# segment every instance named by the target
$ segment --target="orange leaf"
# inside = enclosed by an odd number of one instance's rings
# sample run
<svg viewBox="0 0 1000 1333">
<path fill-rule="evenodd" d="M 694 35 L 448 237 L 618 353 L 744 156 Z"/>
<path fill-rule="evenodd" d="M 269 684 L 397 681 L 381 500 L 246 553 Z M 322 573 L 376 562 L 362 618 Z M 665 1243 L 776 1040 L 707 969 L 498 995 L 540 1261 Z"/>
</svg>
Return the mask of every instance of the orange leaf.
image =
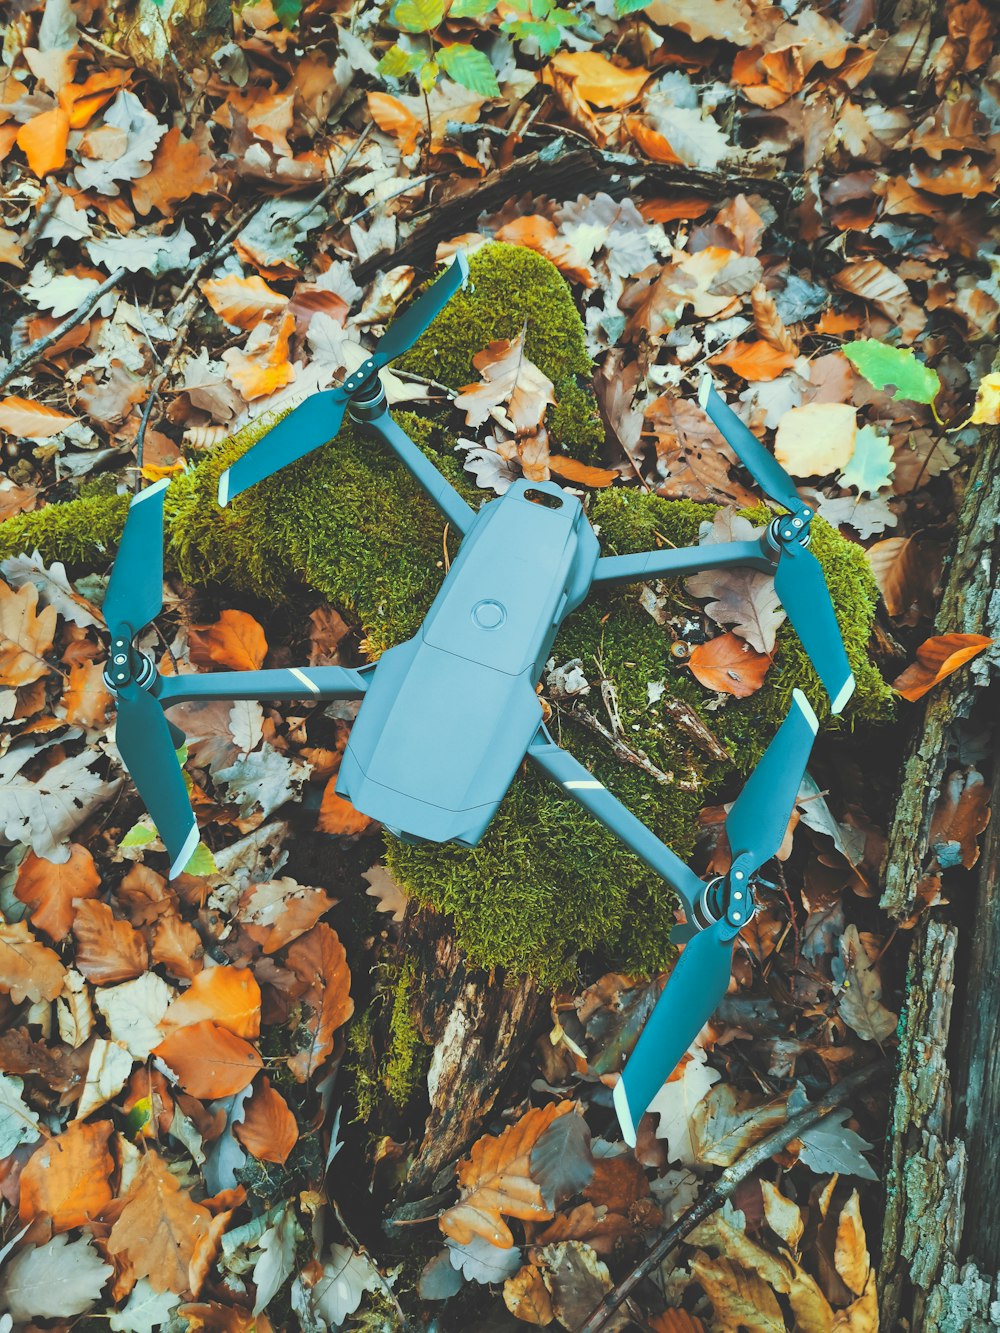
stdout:
<svg viewBox="0 0 1000 1333">
<path fill-rule="evenodd" d="M 304 1082 L 333 1050 L 333 1035 L 354 1013 L 354 1003 L 350 995 L 350 973 L 346 960 L 346 953 L 335 931 L 324 923 L 320 923 L 289 946 L 286 955 L 286 965 L 307 988 L 303 998 L 313 1012 L 310 1027 L 315 1036 L 311 1046 L 293 1055 L 288 1067 L 299 1082 Z"/>
<path fill-rule="evenodd" d="M 540 213 L 520 217 L 499 228 L 494 237 L 496 241 L 530 248 L 543 255 L 553 263 L 569 278 L 589 288 L 595 287 L 595 280 L 586 263 L 582 264 L 570 245 L 560 237 L 553 222 Z"/>
<path fill-rule="evenodd" d="M 258 276 L 244 278 L 231 274 L 218 279 L 207 280 L 200 284 L 201 289 L 215 312 L 228 323 L 245 330 L 250 330 L 266 315 L 282 310 L 287 304 L 287 298 L 275 291 Z"/>
<path fill-rule="evenodd" d="M 276 328 L 264 320 L 258 323 L 251 333 L 244 350 L 232 348 L 223 351 L 222 358 L 227 366 L 230 380 L 248 402 L 267 396 L 295 379 L 295 371 L 289 361 L 289 341 L 295 326 L 294 316 L 286 310 Z"/>
<path fill-rule="evenodd" d="M 62 941 L 69 933 L 74 919 L 73 898 L 86 899 L 95 897 L 101 881 L 92 856 L 85 847 L 75 843 L 71 845 L 69 860 L 60 865 L 39 857 L 29 850 L 19 868 L 14 886 L 15 896 L 29 907 L 33 926 L 43 931 L 53 940 Z"/>
<path fill-rule="evenodd" d="M 19 1216 L 22 1222 L 40 1221 L 50 1226 L 53 1233 L 60 1233 L 86 1224 L 89 1220 L 98 1216 L 113 1198 L 109 1178 L 115 1166 L 106 1144 L 113 1127 L 109 1120 L 90 1122 L 72 1122 L 58 1135 L 47 1140 L 29 1159 L 20 1176 Z"/>
<path fill-rule="evenodd" d="M 24 153 L 31 171 L 40 178 L 63 167 L 66 161 L 66 150 L 70 124 L 69 115 L 58 106 L 35 117 L 23 125 L 16 136 L 16 142 Z"/>
<path fill-rule="evenodd" d="M 170 976 L 185 980 L 192 980 L 202 968 L 203 945 L 197 931 L 174 912 L 159 919 L 155 926 L 151 952 L 154 961 L 161 964 Z"/>
<path fill-rule="evenodd" d="M 238 1036 L 255 1037 L 260 1035 L 261 991 L 253 974 L 249 969 L 230 966 L 216 966 L 203 969 L 195 975 L 189 988 L 171 1002 L 159 1026 L 166 1033 L 210 1019 Z"/>
<path fill-rule="evenodd" d="M 949 634 L 928 638 L 917 650 L 916 659 L 893 683 L 893 688 L 903 697 L 910 701 L 915 701 L 921 698 L 936 684 L 992 645 L 994 639 L 974 634 Z"/>
<path fill-rule="evenodd" d="M 794 364 L 796 357 L 793 351 L 779 350 L 765 341 L 746 342 L 734 341 L 726 346 L 723 351 L 708 359 L 710 364 L 726 365 L 748 381 L 767 381 L 775 379 Z"/>
<path fill-rule="evenodd" d="M 129 82 L 132 71 L 120 70 L 104 70 L 90 75 L 82 85 L 68 84 L 58 92 L 59 103 L 68 116 L 70 128 L 75 129 L 83 128 L 96 112 L 114 97 L 120 88 Z"/>
<path fill-rule="evenodd" d="M 153 1053 L 161 1058 L 175 1074 L 182 1089 L 195 1097 L 213 1099 L 233 1095 L 247 1087 L 262 1067 L 261 1055 L 251 1044 L 208 1019 L 177 1030 L 155 1048 Z"/>
<path fill-rule="evenodd" d="M 149 962 L 145 940 L 128 922 L 115 918 L 110 906 L 103 902 L 88 899 L 78 904 L 72 927 L 77 943 L 75 966 L 89 980 L 96 984 L 105 985 L 137 978 L 146 971 Z"/>
<path fill-rule="evenodd" d="M 189 1288 L 189 1267 L 199 1240 L 207 1233 L 211 1220 L 209 1209 L 193 1200 L 154 1149 L 148 1148 L 143 1154 L 120 1211 L 106 1242 L 108 1254 L 125 1256 L 133 1276 L 147 1278 L 155 1291 L 183 1292 Z"/>
<path fill-rule="evenodd" d="M 57 618 L 56 607 L 50 606 L 36 613 L 39 595 L 37 587 L 29 581 L 15 591 L 5 581 L 0 581 L 0 685 L 18 687 L 39 680 L 50 671 L 43 655 L 51 649 Z"/>
<path fill-rule="evenodd" d="M 14 396 L 9 396 L 0 401 L 0 430 L 20 438 L 40 441 L 60 432 L 77 420 L 74 416 L 60 412 L 34 401 Z"/>
<path fill-rule="evenodd" d="M 53 1000 L 62 992 L 66 971 L 56 953 L 33 937 L 26 922 L 21 921 L 16 923 L 0 924 L 0 992 L 8 993 L 15 1004 L 20 1004 L 26 997 L 36 1003 L 41 1000 Z"/>
<path fill-rule="evenodd" d="M 704 1333 L 705 1326 L 699 1318 L 695 1317 L 680 1309 L 669 1309 L 663 1313 L 650 1318 L 650 1329 L 655 1333 Z"/>
<path fill-rule="evenodd" d="M 768 655 L 755 651 L 733 632 L 728 632 L 693 649 L 686 663 L 700 683 L 710 689 L 726 693 L 738 698 L 746 698 L 760 689 L 772 660 Z"/>
<path fill-rule="evenodd" d="M 144 218 L 155 207 L 166 217 L 171 216 L 175 206 L 195 195 L 209 194 L 215 189 L 214 158 L 203 153 L 195 142 L 183 139 L 179 129 L 173 126 L 157 145 L 150 172 L 131 182 L 132 198 L 136 209 Z"/>
<path fill-rule="evenodd" d="M 405 106 L 402 102 L 388 94 L 376 91 L 367 93 L 368 111 L 378 128 L 395 139 L 403 156 L 412 153 L 422 130 L 421 122 Z"/>
<path fill-rule="evenodd" d="M 281 1094 L 272 1088 L 270 1081 L 266 1075 L 254 1090 L 249 1102 L 245 1104 L 243 1118 L 234 1128 L 235 1136 L 251 1154 L 260 1160 L 283 1164 L 297 1141 L 299 1133 L 295 1118 Z"/>
<path fill-rule="evenodd" d="M 72 724 L 82 726 L 89 730 L 104 729 L 107 711 L 113 699 L 104 682 L 104 662 L 77 663 L 70 667 L 68 682 L 61 700 L 66 720 Z"/>
<path fill-rule="evenodd" d="M 317 822 L 318 830 L 326 833 L 344 835 L 353 835 L 364 831 L 372 822 L 369 817 L 356 809 L 347 799 L 336 794 L 336 775 L 328 780 L 324 790 Z"/>
<path fill-rule="evenodd" d="M 546 461 L 550 471 L 570 481 L 586 486 L 597 488 L 607 487 L 617 480 L 619 475 L 617 471 L 584 464 L 568 456 L 559 454 L 549 454 Z"/>
<path fill-rule="evenodd" d="M 562 52 L 555 56 L 541 74 L 542 82 L 552 82 L 551 70 L 573 79 L 576 93 L 585 101 L 595 106 L 619 109 L 637 100 L 645 84 L 653 75 L 646 69 L 613 64 L 606 56 L 594 51 Z"/>
<path fill-rule="evenodd" d="M 242 611 L 225 609 L 216 624 L 194 626 L 189 631 L 190 659 L 196 666 L 207 666 L 216 663 L 238 670 L 259 670 L 263 664 L 268 648 L 263 629 L 253 617 Z"/>
<path fill-rule="evenodd" d="M 625 116 L 625 127 L 643 153 L 653 161 L 671 165 L 683 165 L 683 161 L 674 150 L 665 136 L 653 128 L 641 116 Z"/>
</svg>

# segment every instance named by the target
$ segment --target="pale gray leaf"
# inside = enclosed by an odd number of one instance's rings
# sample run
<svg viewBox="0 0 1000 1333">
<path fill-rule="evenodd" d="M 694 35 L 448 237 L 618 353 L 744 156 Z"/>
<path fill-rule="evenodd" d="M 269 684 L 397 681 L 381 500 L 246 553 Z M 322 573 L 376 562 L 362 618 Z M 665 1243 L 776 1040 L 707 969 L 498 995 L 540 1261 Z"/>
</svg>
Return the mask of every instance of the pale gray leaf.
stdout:
<svg viewBox="0 0 1000 1333">
<path fill-rule="evenodd" d="M 100 1297 L 104 1283 L 114 1270 L 100 1259 L 87 1237 L 71 1241 L 61 1233 L 43 1245 L 22 1250 L 6 1265 L 0 1284 L 0 1299 L 15 1321 L 39 1318 L 64 1318 L 83 1313 Z"/>
<path fill-rule="evenodd" d="M 306 763 L 286 758 L 266 742 L 260 750 L 241 757 L 229 768 L 219 770 L 216 776 L 226 787 L 228 798 L 236 803 L 242 816 L 247 817 L 259 808 L 267 816 L 282 805 L 298 796 L 312 767 Z"/>
<path fill-rule="evenodd" d="M 253 1314 L 258 1314 L 266 1308 L 294 1271 L 297 1244 L 305 1236 L 291 1205 L 287 1203 L 278 1221 L 263 1234 L 259 1243 L 262 1252 L 253 1269 L 253 1278 L 257 1291 Z"/>
<path fill-rule="evenodd" d="M 111 1333 L 151 1333 L 169 1321 L 172 1312 L 181 1302 L 181 1298 L 173 1292 L 158 1292 L 153 1289 L 146 1278 L 140 1278 L 131 1291 L 128 1302 L 121 1311 L 110 1314 L 108 1323 Z"/>
<path fill-rule="evenodd" d="M 38 1117 L 22 1099 L 23 1079 L 0 1072 L 0 1158 L 7 1158 L 20 1144 L 33 1142 L 39 1138 Z"/>
<path fill-rule="evenodd" d="M 107 784 L 87 767 L 94 755 L 86 751 L 58 763 L 34 780 L 27 780 L 20 771 L 37 751 L 30 749 L 13 749 L 0 759 L 0 832 L 9 842 L 28 842 L 36 855 L 60 864 L 69 858 L 68 839 L 75 829 L 96 809 L 113 796 L 121 784 L 119 779 Z"/>
</svg>

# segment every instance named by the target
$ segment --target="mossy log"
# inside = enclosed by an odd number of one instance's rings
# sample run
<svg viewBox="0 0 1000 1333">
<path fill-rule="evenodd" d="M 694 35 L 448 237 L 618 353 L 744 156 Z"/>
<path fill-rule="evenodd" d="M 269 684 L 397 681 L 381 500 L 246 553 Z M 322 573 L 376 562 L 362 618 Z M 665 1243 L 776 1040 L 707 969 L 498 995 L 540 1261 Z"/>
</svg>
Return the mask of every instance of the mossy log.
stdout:
<svg viewBox="0 0 1000 1333">
<path fill-rule="evenodd" d="M 941 872 L 932 843 L 931 816 L 951 769 L 959 727 L 969 735 L 994 727 L 999 713 L 996 646 L 932 692 L 909 747 L 888 844 L 882 905 L 898 921 L 907 921 L 940 874 L 951 908 L 930 908 L 920 919 L 911 948 L 889 1148 L 879 1285 L 882 1328 L 934 1329 L 942 1333 L 979 1333 L 1000 1327 L 1000 1175 L 997 1165 L 996 1126 L 1000 1112 L 1000 1075 L 996 1061 L 996 1035 L 1000 1014 L 1000 987 L 996 963 L 1000 947 L 1000 824 L 995 814 L 975 874 L 958 867 Z M 1000 431 L 987 432 L 969 479 L 952 552 L 946 589 L 937 620 L 937 633 L 984 633 L 1000 641 L 1000 598 L 996 592 L 1000 567 Z M 1000 801 L 1000 765 L 993 764 L 992 801 L 995 812 Z"/>
</svg>

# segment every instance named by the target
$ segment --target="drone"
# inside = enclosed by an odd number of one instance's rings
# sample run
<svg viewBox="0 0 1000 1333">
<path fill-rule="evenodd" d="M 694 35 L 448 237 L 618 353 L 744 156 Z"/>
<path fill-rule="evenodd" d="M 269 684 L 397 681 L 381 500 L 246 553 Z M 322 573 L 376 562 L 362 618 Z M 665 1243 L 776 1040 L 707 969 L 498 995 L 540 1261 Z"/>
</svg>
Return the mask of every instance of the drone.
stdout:
<svg viewBox="0 0 1000 1333">
<path fill-rule="evenodd" d="M 337 778 L 337 792 L 404 842 L 478 844 L 525 758 L 613 833 L 677 894 L 686 918 L 670 936 L 683 949 L 613 1091 L 614 1104 L 625 1140 L 634 1147 L 638 1121 L 727 991 L 735 939 L 756 911 L 754 884 L 783 841 L 819 724 L 806 696 L 796 689 L 786 717 L 726 817 L 732 866 L 706 883 L 548 733 L 536 688 L 561 625 L 591 590 L 746 565 L 772 575 L 778 595 L 838 714 L 855 684 L 821 566 L 808 549 L 812 509 L 801 501 L 789 476 L 722 399 L 706 374 L 698 400 L 764 493 L 786 510 L 751 540 L 605 557 L 579 498 L 552 483 L 521 480 L 474 511 L 391 417 L 379 372 L 410 348 L 468 277 L 467 259 L 459 252 L 448 269 L 388 328 L 372 354 L 339 387 L 312 394 L 219 476 L 219 506 L 335 438 L 346 416 L 363 431 L 385 443 L 422 486 L 462 543 L 418 632 L 360 669 L 327 666 L 163 677 L 135 641 L 162 610 L 164 479 L 134 495 L 103 606 L 113 643 L 105 678 L 117 701 L 116 745 L 171 858 L 170 877 L 182 872 L 200 837 L 177 753 L 185 735 L 164 716 L 172 705 L 189 700 L 357 699 L 361 701 Z"/>
</svg>

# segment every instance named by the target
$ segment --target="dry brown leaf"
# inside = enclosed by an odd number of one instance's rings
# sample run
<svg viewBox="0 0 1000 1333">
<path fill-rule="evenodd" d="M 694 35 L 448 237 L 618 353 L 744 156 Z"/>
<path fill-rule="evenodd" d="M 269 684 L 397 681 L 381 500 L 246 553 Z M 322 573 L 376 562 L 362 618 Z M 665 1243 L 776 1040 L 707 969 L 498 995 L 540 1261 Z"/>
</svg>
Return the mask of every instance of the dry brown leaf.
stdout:
<svg viewBox="0 0 1000 1333">
<path fill-rule="evenodd" d="M 350 627 L 333 607 L 319 607 L 310 613 L 310 635 L 309 666 L 339 665 L 338 647 L 343 640 L 350 632 Z"/>
<path fill-rule="evenodd" d="M 528 1220 L 544 1220 L 554 1216 L 530 1172 L 531 1152 L 543 1134 L 558 1117 L 573 1111 L 574 1103 L 566 1101 L 531 1109 L 499 1136 L 485 1135 L 474 1144 L 469 1156 L 459 1164 L 458 1181 L 462 1191 L 462 1199 L 439 1217 L 440 1229 L 459 1245 L 469 1244 L 477 1236 L 500 1248 L 511 1248 L 513 1236 L 501 1215 Z"/>
<path fill-rule="evenodd" d="M 208 1019 L 241 1037 L 257 1037 L 260 1033 L 261 992 L 255 977 L 249 969 L 230 966 L 215 966 L 202 969 L 195 975 L 189 988 L 171 1002 L 158 1026 L 165 1035 Z"/>
<path fill-rule="evenodd" d="M 466 424 L 470 427 L 481 426 L 490 416 L 520 436 L 535 434 L 541 425 L 547 405 L 555 402 L 552 383 L 524 353 L 524 334 L 512 340 L 497 340 L 473 358 L 473 367 L 483 375 L 482 382 L 464 386 L 455 399 L 455 406 L 466 413 Z"/>
<path fill-rule="evenodd" d="M 223 351 L 222 358 L 227 367 L 230 381 L 248 402 L 267 396 L 295 380 L 295 371 L 289 360 L 290 340 L 295 327 L 295 316 L 287 310 L 275 322 L 262 320 L 254 327 L 243 350 L 230 348 Z"/>
<path fill-rule="evenodd" d="M 790 410 L 783 415 L 776 434 L 774 449 L 775 457 L 793 477 L 825 476 L 844 469 L 853 454 L 857 430 L 855 409 L 851 404 L 827 402 L 812 402 Z"/>
<path fill-rule="evenodd" d="M 86 900 L 74 904 L 75 914 L 72 927 L 76 942 L 75 965 L 87 979 L 98 985 L 106 985 L 137 978 L 147 970 L 148 956 L 145 940 L 128 922 L 116 919 L 109 904 L 94 900 Z"/>
<path fill-rule="evenodd" d="M 112 703 L 112 697 L 104 682 L 104 661 L 74 664 L 70 667 L 67 684 L 60 702 L 66 721 L 89 730 L 103 730 L 106 724 L 106 714 Z"/>
<path fill-rule="evenodd" d="M 33 926 L 43 931 L 53 940 L 60 942 L 69 934 L 75 914 L 72 900 L 96 897 L 101 881 L 91 853 L 84 847 L 76 843 L 70 845 L 70 857 L 65 863 L 57 864 L 40 857 L 29 851 L 20 865 L 14 887 L 16 897 L 28 906 Z"/>
<path fill-rule="evenodd" d="M 550 1296 L 538 1267 L 533 1264 L 526 1264 L 512 1277 L 505 1280 L 503 1292 L 504 1301 L 509 1311 L 520 1321 L 538 1326 L 548 1326 L 555 1318 Z"/>
<path fill-rule="evenodd" d="M 649 1321 L 651 1330 L 655 1333 L 705 1333 L 705 1327 L 701 1320 L 680 1309 L 669 1309 L 659 1315 L 651 1316 Z"/>
<path fill-rule="evenodd" d="M 76 422 L 77 418 L 28 399 L 12 396 L 0 400 L 0 430 L 21 439 L 40 441 L 57 434 Z"/>
<path fill-rule="evenodd" d="M 65 165 L 67 144 L 70 127 L 70 118 L 60 105 L 35 116 L 20 127 L 16 137 L 16 143 L 24 153 L 31 171 L 40 178 L 59 170 Z"/>
<path fill-rule="evenodd" d="M 947 776 L 932 816 L 929 841 L 938 862 L 944 868 L 959 863 L 970 870 L 978 860 L 980 852 L 978 837 L 988 826 L 991 816 L 991 792 L 981 773 L 975 767 L 957 769 Z"/>
<path fill-rule="evenodd" d="M 646 69 L 613 64 L 605 55 L 595 51 L 561 51 L 541 71 L 541 81 L 553 83 L 553 72 L 573 81 L 575 93 L 592 106 L 619 109 L 637 101 L 645 85 L 653 75 Z"/>
<path fill-rule="evenodd" d="M 596 286 L 595 279 L 588 266 L 580 260 L 569 244 L 560 236 L 554 223 L 542 214 L 529 214 L 515 219 L 499 228 L 493 238 L 498 242 L 519 245 L 533 250 L 545 256 L 569 279 L 589 288 Z"/>
<path fill-rule="evenodd" d="M 744 1333 L 785 1333 L 785 1321 L 774 1293 L 761 1276 L 737 1262 L 723 1257 L 712 1259 L 706 1254 L 698 1253 L 690 1261 L 691 1272 L 710 1300 L 720 1325 L 728 1329 L 740 1329 Z"/>
<path fill-rule="evenodd" d="M 214 624 L 193 626 L 189 629 L 190 661 L 197 666 L 208 666 L 218 664 L 237 670 L 259 670 L 263 665 L 268 648 L 263 629 L 250 614 L 237 610 L 225 609 Z"/>
<path fill-rule="evenodd" d="M 993 644 L 993 639 L 975 634 L 949 634 L 928 638 L 917 650 L 916 659 L 891 685 L 903 697 L 912 702 L 919 700 L 943 679 L 977 656 Z"/>
<path fill-rule="evenodd" d="M 388 134 L 395 140 L 402 155 L 407 156 L 413 152 L 424 128 L 415 115 L 397 98 L 383 92 L 372 91 L 367 93 L 367 102 L 369 114 L 379 129 Z"/>
<path fill-rule="evenodd" d="M 248 936 L 262 946 L 264 954 L 272 954 L 311 929 L 323 914 L 335 905 L 337 900 L 330 898 L 323 889 L 298 884 L 294 879 L 285 877 L 253 885 L 243 893 L 239 905 L 239 918 Z"/>
<path fill-rule="evenodd" d="M 899 326 L 901 339 L 905 343 L 911 343 L 922 330 L 926 322 L 926 313 L 913 301 L 906 283 L 879 260 L 867 259 L 850 264 L 835 275 L 834 280 L 842 289 L 873 304 Z"/>
<path fill-rule="evenodd" d="M 243 1105 L 243 1118 L 234 1126 L 234 1134 L 247 1151 L 260 1160 L 283 1164 L 297 1141 L 299 1133 L 295 1118 L 281 1094 L 274 1089 L 266 1075 L 255 1088 L 249 1101 Z"/>
<path fill-rule="evenodd" d="M 693 401 L 663 396 L 655 400 L 648 408 L 648 425 L 655 435 L 658 470 L 665 480 L 657 487 L 658 494 L 669 498 L 750 506 L 757 503 L 756 497 L 730 475 L 730 468 L 736 465 L 736 456 L 706 414 Z"/>
<path fill-rule="evenodd" d="M 203 944 L 195 928 L 173 912 L 160 918 L 155 926 L 151 953 L 154 961 L 161 964 L 170 975 L 181 980 L 191 980 L 203 967 Z"/>
<path fill-rule="evenodd" d="M 377 910 L 382 913 L 391 913 L 391 920 L 395 923 L 401 923 L 405 917 L 409 899 L 405 891 L 393 878 L 384 865 L 376 864 L 363 874 L 369 886 L 366 890 L 366 895 L 377 899 Z"/>
<path fill-rule="evenodd" d="M 146 1278 L 154 1290 L 182 1293 L 189 1289 L 189 1268 L 198 1241 L 208 1230 L 212 1216 L 207 1208 L 195 1202 L 182 1187 L 155 1149 L 149 1147 L 143 1155 L 127 1193 L 124 1204 L 106 1242 L 109 1254 L 125 1258 L 137 1278 Z"/>
<path fill-rule="evenodd" d="M 63 989 L 66 970 L 55 952 L 34 938 L 26 922 L 22 921 L 15 923 L 0 923 L 0 991 L 9 994 L 13 1004 L 21 1004 L 26 997 L 36 1003 L 43 999 L 49 1001 L 54 1000 Z"/>
<path fill-rule="evenodd" d="M 43 656 L 52 648 L 57 616 L 56 608 L 50 605 L 37 613 L 39 591 L 34 583 L 26 582 L 16 591 L 0 579 L 0 685 L 19 687 L 41 679 L 50 669 Z"/>
<path fill-rule="evenodd" d="M 113 1198 L 110 1179 L 115 1164 L 107 1145 L 113 1126 L 109 1119 L 88 1123 L 72 1122 L 59 1134 L 50 1138 L 39 1147 L 25 1165 L 20 1177 L 19 1215 L 22 1222 L 37 1221 L 56 1234 L 81 1226 L 98 1217 Z"/>
<path fill-rule="evenodd" d="M 196 142 L 184 139 L 179 128 L 171 127 L 157 145 L 149 172 L 130 182 L 133 203 L 138 213 L 145 217 L 156 207 L 164 217 L 171 217 L 176 205 L 196 195 L 210 194 L 216 187 L 213 158 L 203 152 Z"/>
<path fill-rule="evenodd" d="M 794 364 L 797 353 L 786 348 L 780 350 L 762 339 L 752 343 L 735 341 L 729 344 L 719 353 L 709 358 L 709 364 L 727 366 L 747 381 L 767 381 L 775 379 Z"/>
<path fill-rule="evenodd" d="M 202 281 L 200 288 L 214 311 L 229 324 L 245 330 L 252 330 L 261 319 L 284 309 L 288 303 L 288 298 L 275 291 L 257 275 L 245 278 L 231 273 L 221 278 Z"/>
<path fill-rule="evenodd" d="M 176 1076 L 181 1088 L 195 1097 L 212 1099 L 230 1096 L 245 1089 L 263 1066 L 259 1052 L 249 1043 L 218 1024 L 206 1019 L 175 1031 L 155 1048 L 153 1054 L 159 1056 Z"/>
<path fill-rule="evenodd" d="M 864 1292 L 871 1273 L 871 1261 L 867 1248 L 858 1192 L 855 1188 L 841 1212 L 837 1227 L 834 1262 L 838 1274 L 856 1296 Z"/>
<path fill-rule="evenodd" d="M 924 573 L 924 565 L 919 556 L 919 544 L 911 537 L 895 537 L 878 541 L 866 550 L 865 555 L 883 597 L 889 616 L 899 618 L 908 612 L 913 604 Z"/>
<path fill-rule="evenodd" d="M 789 332 L 778 311 L 774 298 L 762 284 L 758 284 L 751 290 L 751 302 L 755 327 L 759 335 L 774 348 L 790 353 L 794 356 L 798 354 L 798 344 Z"/>
<path fill-rule="evenodd" d="M 771 657 L 754 650 L 732 631 L 695 647 L 685 663 L 703 686 L 740 698 L 747 698 L 761 688 L 767 671 L 771 664 Z"/>
<path fill-rule="evenodd" d="M 615 470 L 584 464 L 565 455 L 548 453 L 547 464 L 550 471 L 563 478 L 579 485 L 595 488 L 605 488 L 618 479 L 619 474 Z"/>
<path fill-rule="evenodd" d="M 317 821 L 317 828 L 322 832 L 346 836 L 352 836 L 363 832 L 372 822 L 370 817 L 357 810 L 347 799 L 336 793 L 336 774 L 326 782 Z"/>
<path fill-rule="evenodd" d="M 289 1070 L 303 1084 L 333 1051 L 334 1034 L 354 1013 L 354 1002 L 350 995 L 350 974 L 344 949 L 335 931 L 324 923 L 319 923 L 289 946 L 286 955 L 286 966 L 298 979 L 304 991 L 303 998 L 314 1014 L 309 1024 L 314 1038 L 306 1049 L 296 1052 L 289 1061 Z"/>
</svg>

